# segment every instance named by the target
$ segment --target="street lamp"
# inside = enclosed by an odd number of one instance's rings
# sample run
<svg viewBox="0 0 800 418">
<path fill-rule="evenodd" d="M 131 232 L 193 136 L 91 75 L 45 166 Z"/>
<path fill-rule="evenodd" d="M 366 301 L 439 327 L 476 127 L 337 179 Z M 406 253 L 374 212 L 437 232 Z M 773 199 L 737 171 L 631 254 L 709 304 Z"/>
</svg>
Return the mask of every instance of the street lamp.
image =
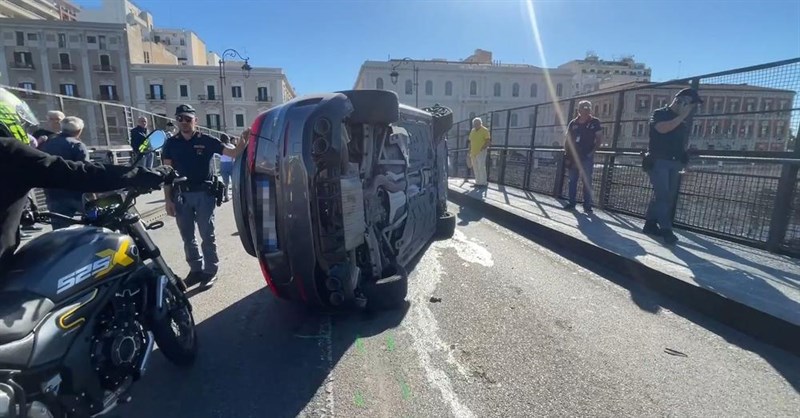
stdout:
<svg viewBox="0 0 800 418">
<path fill-rule="evenodd" d="M 249 58 L 242 57 L 240 53 L 233 49 L 228 49 L 223 52 L 219 61 L 220 75 L 222 110 L 222 131 L 227 133 L 226 115 L 225 106 L 225 57 L 234 58 L 238 57 L 241 60 L 245 60 L 241 68 L 245 78 L 249 78 L 252 67 L 248 64 Z"/>
<path fill-rule="evenodd" d="M 416 65 L 416 61 L 410 58 L 406 57 L 392 67 L 390 75 L 391 80 L 393 85 L 396 85 L 398 80 L 399 74 L 396 70 L 401 65 L 409 63 L 412 65 L 413 75 L 413 83 L 415 95 L 415 107 L 419 107 L 418 98 L 418 72 L 419 70 Z"/>
</svg>

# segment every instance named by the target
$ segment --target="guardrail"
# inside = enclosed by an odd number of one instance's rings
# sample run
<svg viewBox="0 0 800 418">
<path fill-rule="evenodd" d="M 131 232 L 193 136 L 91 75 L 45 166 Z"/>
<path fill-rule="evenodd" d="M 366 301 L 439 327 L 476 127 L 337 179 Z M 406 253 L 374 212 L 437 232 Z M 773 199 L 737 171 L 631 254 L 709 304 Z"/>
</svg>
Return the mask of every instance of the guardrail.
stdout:
<svg viewBox="0 0 800 418">
<path fill-rule="evenodd" d="M 145 110 L 113 102 L 100 101 L 3 85 L 0 86 L 18 94 L 20 98 L 28 104 L 39 119 L 43 128 L 47 123 L 46 113 L 51 110 L 59 110 L 68 116 L 77 116 L 84 120 L 86 127 L 81 139 L 89 148 L 102 149 L 109 149 L 129 147 L 130 137 L 130 131 L 135 125 L 138 118 L 144 116 L 149 120 L 149 129 L 168 129 L 168 124 L 175 124 L 174 118 L 161 115 Z M 219 137 L 223 132 L 202 126 L 197 126 L 201 132 L 214 136 Z M 120 100 L 116 94 L 105 95 L 110 100 Z"/>
<path fill-rule="evenodd" d="M 490 181 L 562 198 L 568 195 L 563 145 L 565 129 L 580 100 L 590 100 L 603 127 L 604 143 L 596 153 L 592 189 L 595 205 L 607 210 L 643 218 L 652 193 L 648 177 L 641 167 L 642 151 L 647 147 L 650 115 L 653 109 L 669 104 L 676 92 L 688 85 L 698 89 L 705 102 L 687 122 L 692 129 L 688 144 L 693 156 L 680 180 L 679 193 L 673 209 L 675 226 L 797 257 L 800 253 L 800 147 L 796 145 L 800 122 L 800 58 L 767 64 L 661 83 L 638 84 L 563 100 L 490 112 L 481 116 L 493 137 L 487 160 Z M 448 136 L 451 143 L 450 176 L 468 177 L 466 159 L 471 119 L 454 124 Z M 583 201 L 583 191 L 579 186 L 578 200 Z"/>
</svg>

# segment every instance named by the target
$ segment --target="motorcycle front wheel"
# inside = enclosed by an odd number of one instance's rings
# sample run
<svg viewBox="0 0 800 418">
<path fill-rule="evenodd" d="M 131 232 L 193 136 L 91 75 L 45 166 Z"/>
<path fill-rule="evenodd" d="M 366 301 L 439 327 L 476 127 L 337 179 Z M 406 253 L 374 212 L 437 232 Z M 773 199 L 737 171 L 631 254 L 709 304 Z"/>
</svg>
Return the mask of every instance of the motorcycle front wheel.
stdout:
<svg viewBox="0 0 800 418">
<path fill-rule="evenodd" d="M 181 296 L 181 291 L 171 282 L 166 285 L 164 293 L 164 304 L 167 310 L 166 315 L 160 320 L 154 321 L 152 328 L 155 341 L 161 351 L 168 360 L 179 366 L 189 366 L 194 363 L 197 353 L 197 339 L 194 319 L 187 299 Z"/>
</svg>

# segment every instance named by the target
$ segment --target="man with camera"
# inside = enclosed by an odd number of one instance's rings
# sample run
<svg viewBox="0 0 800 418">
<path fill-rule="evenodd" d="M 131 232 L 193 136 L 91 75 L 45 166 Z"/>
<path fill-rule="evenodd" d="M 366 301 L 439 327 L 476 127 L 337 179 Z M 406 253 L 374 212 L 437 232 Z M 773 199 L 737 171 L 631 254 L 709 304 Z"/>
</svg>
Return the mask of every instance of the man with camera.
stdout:
<svg viewBox="0 0 800 418">
<path fill-rule="evenodd" d="M 675 244 L 678 240 L 672 230 L 672 210 L 678 191 L 678 183 L 680 172 L 688 162 L 688 155 L 686 149 L 690 128 L 684 119 L 690 116 L 698 103 L 703 103 L 695 89 L 685 88 L 676 94 L 671 104 L 665 107 L 654 110 L 649 123 L 649 149 L 642 166 L 649 175 L 651 184 L 654 190 L 654 194 L 645 216 L 646 221 L 643 229 L 644 233 L 663 237 L 665 243 L 670 245 Z"/>
<path fill-rule="evenodd" d="M 184 247 L 186 260 L 190 267 L 190 272 L 185 280 L 189 283 L 200 282 L 202 287 L 211 287 L 216 279 L 219 262 L 215 238 L 214 212 L 217 201 L 217 194 L 221 186 L 211 170 L 211 161 L 215 153 L 235 158 L 242 154 L 247 144 L 249 129 L 242 134 L 242 139 L 235 148 L 225 148 L 219 139 L 197 131 L 196 109 L 186 103 L 176 108 L 176 119 L 178 123 L 178 133 L 167 139 L 162 152 L 163 164 L 173 167 L 188 180 L 173 187 L 164 186 L 167 215 L 175 216 Z M 199 250 L 195 236 L 196 223 L 202 240 L 202 256 Z"/>
</svg>

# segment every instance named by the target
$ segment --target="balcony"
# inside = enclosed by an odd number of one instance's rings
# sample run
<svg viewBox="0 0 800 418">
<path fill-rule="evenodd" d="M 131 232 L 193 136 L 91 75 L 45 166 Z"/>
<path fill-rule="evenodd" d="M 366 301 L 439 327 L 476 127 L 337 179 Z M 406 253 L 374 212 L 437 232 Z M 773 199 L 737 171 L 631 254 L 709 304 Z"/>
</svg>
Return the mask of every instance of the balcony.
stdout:
<svg viewBox="0 0 800 418">
<path fill-rule="evenodd" d="M 116 67 L 109 65 L 94 65 L 92 69 L 96 72 L 106 72 L 113 73 L 117 72 L 117 71 Z"/>
<path fill-rule="evenodd" d="M 96 99 L 102 101 L 120 101 L 119 96 L 117 93 L 111 94 L 103 93 L 96 95 Z"/>
<path fill-rule="evenodd" d="M 217 95 L 198 95 L 197 98 L 200 101 L 216 101 L 220 99 L 215 96 Z"/>
<path fill-rule="evenodd" d="M 52 65 L 52 69 L 58 71 L 75 71 L 77 67 L 73 64 L 67 63 L 55 63 L 53 64 Z"/>
<path fill-rule="evenodd" d="M 10 68 L 15 69 L 31 70 L 35 70 L 35 67 L 33 63 L 25 62 L 15 62 L 17 61 L 10 63 Z"/>
<path fill-rule="evenodd" d="M 147 94 L 146 96 L 147 100 L 156 101 L 161 101 L 166 100 L 166 95 L 164 94 Z"/>
<path fill-rule="evenodd" d="M 256 96 L 255 101 L 258 102 L 272 102 L 273 100 L 272 96 L 267 96 L 259 95 L 261 96 Z"/>
</svg>

